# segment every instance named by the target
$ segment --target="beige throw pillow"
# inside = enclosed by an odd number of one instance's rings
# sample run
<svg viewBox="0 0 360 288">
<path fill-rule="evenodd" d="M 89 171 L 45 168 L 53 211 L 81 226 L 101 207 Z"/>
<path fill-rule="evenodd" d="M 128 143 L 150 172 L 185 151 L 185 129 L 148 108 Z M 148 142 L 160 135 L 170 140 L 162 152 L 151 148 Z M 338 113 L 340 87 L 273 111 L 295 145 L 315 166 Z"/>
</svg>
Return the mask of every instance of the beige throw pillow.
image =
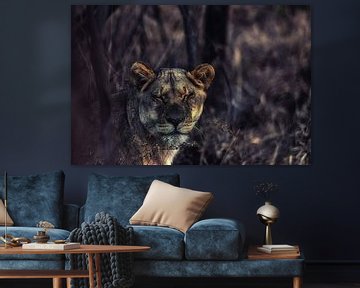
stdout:
<svg viewBox="0 0 360 288">
<path fill-rule="evenodd" d="M 165 226 L 177 229 L 185 233 L 191 225 L 199 219 L 214 196 L 208 192 L 201 192 L 183 188 L 176 187 L 158 180 L 154 180 L 151 185 L 142 205 L 130 220 L 130 224 L 137 225 Z"/>
<path fill-rule="evenodd" d="M 5 208 L 4 204 L 2 200 L 0 200 L 0 226 L 4 226 L 5 224 Z M 11 218 L 7 212 L 7 225 L 10 226 L 14 225 L 14 223 L 12 219 Z"/>
</svg>

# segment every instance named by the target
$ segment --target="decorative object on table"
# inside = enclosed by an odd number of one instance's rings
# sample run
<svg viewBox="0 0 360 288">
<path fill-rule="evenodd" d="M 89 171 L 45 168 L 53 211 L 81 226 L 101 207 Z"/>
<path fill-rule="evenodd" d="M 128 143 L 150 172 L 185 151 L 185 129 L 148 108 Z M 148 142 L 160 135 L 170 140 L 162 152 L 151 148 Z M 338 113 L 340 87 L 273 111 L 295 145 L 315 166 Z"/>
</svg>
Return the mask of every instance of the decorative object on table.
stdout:
<svg viewBox="0 0 360 288">
<path fill-rule="evenodd" d="M 37 227 L 42 228 L 44 229 L 45 233 L 46 233 L 48 229 L 52 229 L 55 228 L 55 225 L 47 221 L 40 221 L 37 223 Z"/>
<path fill-rule="evenodd" d="M 46 243 L 48 242 L 50 238 L 46 233 L 46 231 L 38 231 L 36 235 L 33 236 L 33 240 L 37 243 Z"/>
<path fill-rule="evenodd" d="M 266 225 L 265 230 L 265 235 L 264 240 L 265 244 L 270 245 L 272 244 L 272 240 L 271 225 L 275 223 L 279 217 L 280 214 L 278 208 L 272 205 L 271 206 L 271 202 L 265 202 L 265 205 L 261 206 L 257 211 L 257 214 L 261 222 L 265 225 Z"/>
<path fill-rule="evenodd" d="M 70 242 L 79 242 L 86 245 L 92 244 L 96 245 L 100 244 L 109 245 L 134 245 L 134 235 L 132 226 L 126 228 L 120 225 L 115 218 L 104 212 L 100 212 L 95 215 L 95 221 L 91 222 L 92 223 L 83 222 L 80 228 L 73 229 L 68 238 Z M 116 253 L 106 254 L 101 254 L 101 275 L 103 287 L 111 287 L 128 288 L 132 287 L 134 283 L 133 264 L 133 257 L 132 253 Z M 70 269 L 79 270 L 87 270 L 86 259 L 86 255 L 81 254 L 77 255 L 72 254 L 68 256 L 70 259 Z M 73 287 L 82 288 L 88 288 L 88 279 L 72 279 Z"/>
<path fill-rule="evenodd" d="M 296 253 L 290 252 L 291 253 L 286 252 L 278 253 L 265 253 L 258 250 L 258 248 L 263 246 L 250 246 L 248 250 L 247 257 L 250 260 L 262 260 L 281 259 L 295 259 L 300 258 L 301 255 L 299 246 L 295 245 L 296 249 L 297 249 Z"/>
<path fill-rule="evenodd" d="M 43 230 L 38 231 L 37 234 L 33 236 L 33 240 L 34 239 L 36 243 L 46 243 L 48 242 L 50 238 L 48 234 L 47 236 L 47 231 L 50 229 L 52 229 L 56 227 L 51 223 L 47 221 L 39 221 L 39 222 L 36 227 L 43 228 Z"/>
<path fill-rule="evenodd" d="M 298 246 L 294 246 L 285 244 L 278 244 L 276 245 L 266 245 L 258 246 L 257 249 L 260 253 L 261 252 L 269 254 L 295 254 L 299 253 L 299 249 Z"/>
<path fill-rule="evenodd" d="M 271 182 L 260 182 L 254 186 L 257 195 L 261 196 L 265 201 L 265 205 L 262 206 L 257 210 L 257 214 L 261 222 L 266 226 L 265 229 L 264 243 L 267 245 L 271 245 L 272 243 L 271 225 L 275 223 L 280 216 L 280 213 L 278 208 L 271 204 L 270 199 L 272 193 L 278 191 L 278 185 Z"/>
<path fill-rule="evenodd" d="M 56 244 L 64 244 L 68 242 L 65 240 L 54 240 L 53 242 Z"/>
<path fill-rule="evenodd" d="M 23 250 L 24 249 L 33 250 L 62 250 L 79 249 L 80 247 L 80 243 L 74 242 L 72 242 L 70 243 L 59 244 L 55 243 L 30 243 L 22 245 Z"/>
<path fill-rule="evenodd" d="M 1 237 L 0 238 L 1 241 L 5 243 L 4 247 L 6 248 L 9 247 L 17 247 L 21 246 L 25 243 L 31 243 L 31 240 L 25 237 L 14 237 L 14 236 L 10 234 L 6 234 Z"/>
</svg>

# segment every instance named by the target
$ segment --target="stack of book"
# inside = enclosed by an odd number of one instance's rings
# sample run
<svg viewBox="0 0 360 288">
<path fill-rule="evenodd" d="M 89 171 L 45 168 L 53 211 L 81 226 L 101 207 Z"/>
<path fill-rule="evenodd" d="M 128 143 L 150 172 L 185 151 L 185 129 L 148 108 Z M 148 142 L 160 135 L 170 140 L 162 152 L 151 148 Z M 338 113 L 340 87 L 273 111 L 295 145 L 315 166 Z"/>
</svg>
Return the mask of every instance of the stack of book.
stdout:
<svg viewBox="0 0 360 288">
<path fill-rule="evenodd" d="M 280 245 L 264 245 L 257 247 L 257 249 L 258 251 L 270 254 L 297 254 L 299 253 L 299 249 L 298 246 L 294 246 L 282 244 Z"/>
<path fill-rule="evenodd" d="M 295 259 L 300 257 L 300 253 L 299 246 L 294 246 L 282 244 L 280 245 L 272 245 L 252 246 L 250 247 L 248 253 L 248 259 Z"/>
</svg>

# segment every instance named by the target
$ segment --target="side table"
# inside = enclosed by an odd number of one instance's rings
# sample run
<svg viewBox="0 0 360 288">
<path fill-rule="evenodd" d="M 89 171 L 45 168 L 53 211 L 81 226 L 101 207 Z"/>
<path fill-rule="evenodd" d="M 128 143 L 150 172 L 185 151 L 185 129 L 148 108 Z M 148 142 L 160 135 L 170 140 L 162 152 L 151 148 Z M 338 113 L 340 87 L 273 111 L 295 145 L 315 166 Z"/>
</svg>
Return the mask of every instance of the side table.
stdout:
<svg viewBox="0 0 360 288">
<path fill-rule="evenodd" d="M 295 265 L 299 264 L 297 263 L 296 262 L 304 260 L 303 257 L 300 252 L 295 254 L 289 254 L 285 253 L 277 254 L 269 254 L 261 252 L 260 253 L 257 249 L 258 246 L 250 246 L 248 250 L 247 257 L 248 260 L 257 261 L 281 261 L 285 262 L 283 266 L 288 266 L 288 268 L 291 268 L 291 265 Z M 297 271 L 292 275 L 288 277 L 292 277 L 293 288 L 301 288 L 302 284 L 302 271 L 300 272 L 299 273 L 297 269 L 293 269 Z M 285 277 L 289 275 L 284 275 Z M 297 260 L 295 263 L 294 259 L 295 260 Z"/>
</svg>

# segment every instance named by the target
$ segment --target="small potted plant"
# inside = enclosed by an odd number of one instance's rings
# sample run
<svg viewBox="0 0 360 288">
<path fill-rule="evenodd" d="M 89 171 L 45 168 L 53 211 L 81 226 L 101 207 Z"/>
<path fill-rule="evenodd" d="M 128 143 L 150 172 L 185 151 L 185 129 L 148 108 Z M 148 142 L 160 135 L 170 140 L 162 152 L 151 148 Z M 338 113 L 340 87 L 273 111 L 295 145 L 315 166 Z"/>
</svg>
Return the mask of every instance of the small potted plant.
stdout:
<svg viewBox="0 0 360 288">
<path fill-rule="evenodd" d="M 40 221 L 37 225 L 37 227 L 44 229 L 37 232 L 37 234 L 32 238 L 38 243 L 47 243 L 50 238 L 48 234 L 47 236 L 47 231 L 55 227 L 53 224 L 47 221 Z"/>
</svg>

